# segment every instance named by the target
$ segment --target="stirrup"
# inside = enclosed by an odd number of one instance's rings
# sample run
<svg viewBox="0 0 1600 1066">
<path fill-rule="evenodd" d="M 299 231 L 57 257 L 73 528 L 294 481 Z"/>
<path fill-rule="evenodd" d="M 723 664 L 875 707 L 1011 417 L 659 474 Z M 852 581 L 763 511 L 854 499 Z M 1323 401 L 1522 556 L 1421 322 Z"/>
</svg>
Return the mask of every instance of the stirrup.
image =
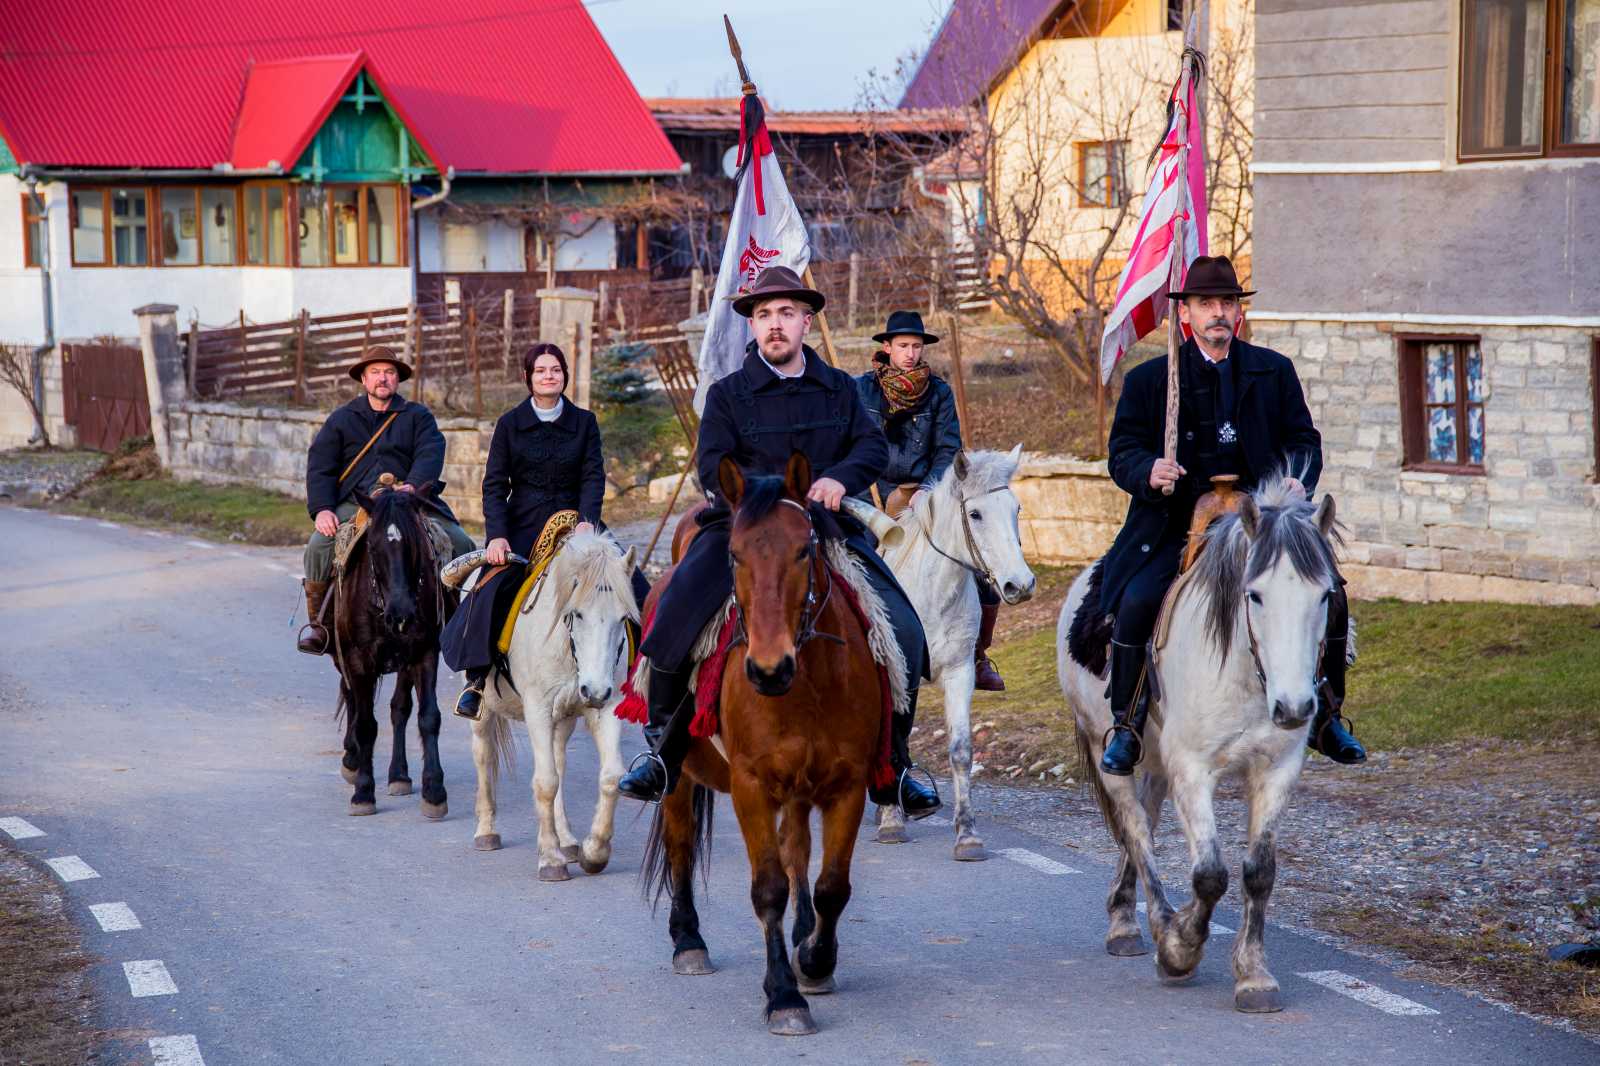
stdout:
<svg viewBox="0 0 1600 1066">
<path fill-rule="evenodd" d="M 297 632 L 296 641 L 297 650 L 318 656 L 327 655 L 331 634 L 327 627 L 315 621 L 306 621 Z M 320 629 L 323 635 L 320 649 L 314 652 L 306 651 L 298 646 L 304 639 L 307 631 Z"/>
<path fill-rule="evenodd" d="M 900 772 L 896 782 L 895 806 L 903 817 L 916 821 L 931 816 L 942 808 L 942 798 L 939 794 L 936 781 L 930 772 L 913 763 Z M 938 801 L 937 805 L 916 813 L 908 812 L 904 805 L 904 783 L 913 772 L 922 774 L 927 780 L 930 790 Z"/>
<path fill-rule="evenodd" d="M 638 754 L 630 762 L 624 776 L 632 773 L 642 760 L 652 760 L 661 767 L 663 778 L 665 782 L 659 795 L 652 799 L 645 800 L 641 798 L 640 802 L 659 804 L 671 789 L 671 776 L 665 762 L 655 750 L 647 749 Z M 639 799 L 639 797 L 629 796 L 628 798 Z"/>
<path fill-rule="evenodd" d="M 1118 729 L 1123 729 L 1131 734 L 1137 747 L 1137 755 L 1132 766 L 1136 768 L 1141 765 L 1145 754 L 1145 749 L 1141 733 L 1133 729 L 1131 725 L 1114 722 L 1103 734 L 1101 746 L 1103 761 L 1105 751 L 1109 747 L 1110 741 Z"/>
</svg>

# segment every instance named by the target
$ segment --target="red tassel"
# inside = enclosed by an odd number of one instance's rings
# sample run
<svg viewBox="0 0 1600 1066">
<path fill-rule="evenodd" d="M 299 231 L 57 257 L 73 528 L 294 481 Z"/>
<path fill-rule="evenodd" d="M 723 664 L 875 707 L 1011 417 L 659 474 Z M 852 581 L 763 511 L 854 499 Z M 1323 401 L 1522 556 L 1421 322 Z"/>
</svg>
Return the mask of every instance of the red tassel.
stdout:
<svg viewBox="0 0 1600 1066">
<path fill-rule="evenodd" d="M 637 662 L 637 653 L 634 662 L 630 664 L 630 672 L 623 686 L 623 698 L 614 710 L 615 716 L 622 721 L 642 725 L 648 722 L 648 707 L 646 702 L 636 691 L 633 684 L 634 672 Z M 652 626 L 654 619 L 654 604 L 650 613 L 643 618 L 640 639 L 641 647 Z"/>
<path fill-rule="evenodd" d="M 715 652 L 700 666 L 696 695 L 696 712 L 690 726 L 691 737 L 705 738 L 715 735 L 719 726 L 718 714 L 723 675 L 736 630 L 736 618 L 730 614 L 719 635 Z"/>
</svg>

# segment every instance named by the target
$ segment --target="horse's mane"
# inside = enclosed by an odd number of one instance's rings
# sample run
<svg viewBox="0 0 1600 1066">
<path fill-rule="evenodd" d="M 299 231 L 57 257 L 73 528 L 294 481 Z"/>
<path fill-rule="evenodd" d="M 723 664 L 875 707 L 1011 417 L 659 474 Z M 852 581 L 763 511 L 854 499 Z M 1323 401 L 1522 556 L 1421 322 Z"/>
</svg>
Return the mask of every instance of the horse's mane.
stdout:
<svg viewBox="0 0 1600 1066">
<path fill-rule="evenodd" d="M 1316 507 L 1287 486 L 1287 474 L 1273 474 L 1251 494 L 1259 510 L 1255 539 L 1247 537 L 1239 514 L 1227 514 L 1212 524 L 1205 536 L 1205 547 L 1195 563 L 1194 581 L 1207 598 L 1206 619 L 1208 633 L 1224 657 L 1228 655 L 1247 584 L 1275 566 L 1287 554 L 1296 572 L 1305 580 L 1332 586 L 1337 572 L 1334 548 L 1344 542 L 1336 525 L 1330 538 L 1323 536 L 1315 520 Z"/>
<path fill-rule="evenodd" d="M 420 563 L 425 559 L 424 552 L 429 542 L 428 534 L 422 523 L 425 519 L 424 497 L 418 493 L 405 493 L 395 490 L 381 491 L 371 497 L 371 506 L 368 511 L 368 536 L 392 523 L 396 524 L 403 536 L 403 543 L 411 556 L 411 561 Z M 432 567 L 422 567 L 428 571 Z"/>
<path fill-rule="evenodd" d="M 574 532 L 567 539 L 562 549 L 551 563 L 551 576 L 558 592 L 556 619 L 564 617 L 569 610 L 603 597 L 611 599 L 615 608 L 630 620 L 638 621 L 638 610 L 631 588 L 631 576 L 624 567 L 625 558 L 611 534 L 596 532 Z"/>
</svg>

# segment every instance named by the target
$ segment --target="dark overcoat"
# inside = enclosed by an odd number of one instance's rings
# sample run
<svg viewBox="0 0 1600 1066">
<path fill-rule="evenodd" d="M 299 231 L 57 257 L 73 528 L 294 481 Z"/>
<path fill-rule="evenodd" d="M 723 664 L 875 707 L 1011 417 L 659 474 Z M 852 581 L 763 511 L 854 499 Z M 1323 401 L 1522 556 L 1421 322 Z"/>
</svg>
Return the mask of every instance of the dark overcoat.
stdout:
<svg viewBox="0 0 1600 1066">
<path fill-rule="evenodd" d="M 516 553 L 529 557 L 533 544 L 549 518 L 560 510 L 577 510 L 581 519 L 599 527 L 605 483 L 601 436 L 596 416 L 565 399 L 560 415 L 550 423 L 539 420 L 529 400 L 522 402 L 498 419 L 491 440 L 482 487 L 482 497 L 486 540 L 504 537 Z"/>
<path fill-rule="evenodd" d="M 333 411 L 318 432 L 309 449 L 306 480 L 308 512 L 313 519 L 323 510 L 333 511 L 340 504 L 352 498 L 357 489 L 370 494 L 382 474 L 390 473 L 403 483 L 418 486 L 431 482 L 441 491 L 445 484 L 441 479 L 445 455 L 445 439 L 428 407 L 395 394 L 385 412 L 374 411 L 364 393 Z M 392 413 L 398 416 L 341 484 L 340 475 Z M 443 517 L 454 523 L 456 518 L 438 495 L 426 502 Z"/>
<path fill-rule="evenodd" d="M 1102 608 L 1113 614 L 1128 583 L 1147 564 L 1174 565 L 1187 533 L 1195 502 L 1211 486 L 1201 478 L 1193 403 L 1187 402 L 1188 376 L 1181 373 L 1177 460 L 1188 472 L 1170 497 L 1149 486 L 1150 471 L 1163 452 L 1166 420 L 1167 356 L 1148 361 L 1128 371 L 1109 437 L 1109 471 L 1116 484 L 1132 496 L 1124 525 L 1103 561 Z M 1295 473 L 1310 494 L 1322 470 L 1321 437 L 1313 423 L 1293 363 L 1281 354 L 1234 338 L 1228 358 L 1236 362 L 1238 389 L 1236 421 L 1242 462 L 1241 488 L 1249 489 L 1275 471 Z M 1180 369 L 1187 355 L 1199 352 L 1192 338 L 1179 349 Z"/>
<path fill-rule="evenodd" d="M 678 567 L 657 608 L 657 619 L 642 649 L 658 665 L 671 670 L 684 665 L 698 635 L 732 593 L 732 576 L 727 554 L 730 512 L 718 489 L 720 462 L 729 455 L 750 475 L 782 475 L 792 452 L 799 451 L 810 459 L 815 479 L 831 478 L 843 484 L 847 495 L 861 495 L 882 472 L 888 453 L 883 433 L 866 412 L 851 376 L 826 364 L 810 347 L 804 348 L 805 374 L 787 380 L 770 370 L 752 341 L 741 369 L 714 383 L 708 390 L 699 433 L 696 473 L 712 504 L 700 517 L 701 530 Z M 860 560 L 893 583 L 893 575 L 874 551 L 866 530 L 842 513 L 834 516 L 840 532 Z"/>
<path fill-rule="evenodd" d="M 885 416 L 886 405 L 875 371 L 869 370 L 856 378 L 855 382 L 865 410 L 884 433 L 888 447 L 888 461 L 878 481 L 880 496 L 887 501 L 888 494 L 902 484 L 915 484 L 930 490 L 953 462 L 962 445 L 961 431 L 953 390 L 942 378 L 932 376 L 926 393 L 915 407 L 892 417 Z"/>
</svg>

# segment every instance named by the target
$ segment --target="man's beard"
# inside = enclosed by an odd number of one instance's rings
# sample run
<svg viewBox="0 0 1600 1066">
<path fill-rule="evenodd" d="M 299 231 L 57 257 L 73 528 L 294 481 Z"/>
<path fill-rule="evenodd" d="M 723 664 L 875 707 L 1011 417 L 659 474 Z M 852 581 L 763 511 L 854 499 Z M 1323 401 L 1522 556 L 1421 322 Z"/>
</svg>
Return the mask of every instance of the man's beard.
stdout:
<svg viewBox="0 0 1600 1066">
<path fill-rule="evenodd" d="M 800 353 L 802 345 L 798 342 L 793 342 L 792 348 L 790 340 L 780 334 L 774 335 L 769 334 L 760 345 L 762 353 L 769 363 L 776 365 L 782 365 Z"/>
</svg>

